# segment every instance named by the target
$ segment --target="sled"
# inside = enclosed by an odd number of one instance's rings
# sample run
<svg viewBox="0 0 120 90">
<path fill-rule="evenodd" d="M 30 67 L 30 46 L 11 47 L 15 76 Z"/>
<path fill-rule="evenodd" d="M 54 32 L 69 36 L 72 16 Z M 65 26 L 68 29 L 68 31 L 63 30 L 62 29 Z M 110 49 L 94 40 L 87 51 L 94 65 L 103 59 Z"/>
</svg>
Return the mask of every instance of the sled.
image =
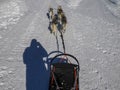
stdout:
<svg viewBox="0 0 120 90">
<path fill-rule="evenodd" d="M 59 54 L 53 57 L 50 62 L 50 73 L 49 86 L 49 90 L 79 90 L 79 71 L 80 69 L 78 60 L 74 56 L 70 54 L 66 54 L 62 53 L 63 54 Z M 73 63 L 71 63 L 72 58 L 75 62 Z M 67 58 L 62 58 L 65 57 Z"/>
</svg>

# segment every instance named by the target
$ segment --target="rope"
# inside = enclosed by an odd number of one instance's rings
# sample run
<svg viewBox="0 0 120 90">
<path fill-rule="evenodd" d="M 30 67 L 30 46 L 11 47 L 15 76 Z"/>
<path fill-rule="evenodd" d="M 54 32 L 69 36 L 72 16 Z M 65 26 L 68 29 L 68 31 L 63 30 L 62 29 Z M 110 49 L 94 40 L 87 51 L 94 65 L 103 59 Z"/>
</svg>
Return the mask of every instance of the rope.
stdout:
<svg viewBox="0 0 120 90">
<path fill-rule="evenodd" d="M 66 54 L 66 51 L 64 41 L 63 35 L 61 31 L 60 32 L 61 36 L 60 34 L 63 46 L 63 48 L 64 54 Z M 63 58 L 61 58 L 60 62 L 63 61 L 64 58 L 65 57 L 67 59 L 67 63 L 68 61 L 68 59 L 66 55 L 65 55 L 64 56 Z M 71 64 L 70 60 L 69 61 Z"/>
<path fill-rule="evenodd" d="M 62 34 L 60 35 L 62 40 L 63 48 L 64 53 L 66 53 L 64 41 L 62 32 L 59 32 Z"/>
</svg>

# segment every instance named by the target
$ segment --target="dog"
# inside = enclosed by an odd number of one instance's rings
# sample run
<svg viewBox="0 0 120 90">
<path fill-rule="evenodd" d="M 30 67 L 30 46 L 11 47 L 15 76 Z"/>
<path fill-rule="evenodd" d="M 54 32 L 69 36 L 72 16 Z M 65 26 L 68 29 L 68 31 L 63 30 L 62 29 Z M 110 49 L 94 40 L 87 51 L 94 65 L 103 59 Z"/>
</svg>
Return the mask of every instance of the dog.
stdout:
<svg viewBox="0 0 120 90">
<path fill-rule="evenodd" d="M 62 19 L 61 14 L 64 13 L 62 7 L 60 6 L 58 6 L 57 13 L 58 17 L 58 21 L 61 25 L 61 17 Z"/>
<path fill-rule="evenodd" d="M 67 23 L 67 19 L 63 10 L 61 6 L 58 6 L 57 12 L 58 16 L 58 22 L 61 28 L 60 28 L 62 32 L 65 32 L 66 30 Z"/>
<path fill-rule="evenodd" d="M 57 29 L 58 19 L 57 15 L 54 15 L 50 26 L 51 28 L 51 33 L 53 33 L 55 35 Z"/>
<path fill-rule="evenodd" d="M 57 13 L 57 14 L 61 14 L 63 11 L 62 6 L 58 6 Z"/>
<path fill-rule="evenodd" d="M 64 13 L 61 13 L 61 21 L 62 31 L 65 32 L 66 30 L 67 23 L 67 19 Z"/>
<path fill-rule="evenodd" d="M 49 13 L 49 21 L 51 22 L 53 18 L 54 15 L 53 8 L 50 7 L 48 11 Z"/>
<path fill-rule="evenodd" d="M 66 17 L 64 12 L 60 12 L 62 13 L 59 13 L 58 18 L 58 22 L 60 29 L 60 31 L 65 32 L 66 31 L 67 21 L 67 17 Z"/>
</svg>

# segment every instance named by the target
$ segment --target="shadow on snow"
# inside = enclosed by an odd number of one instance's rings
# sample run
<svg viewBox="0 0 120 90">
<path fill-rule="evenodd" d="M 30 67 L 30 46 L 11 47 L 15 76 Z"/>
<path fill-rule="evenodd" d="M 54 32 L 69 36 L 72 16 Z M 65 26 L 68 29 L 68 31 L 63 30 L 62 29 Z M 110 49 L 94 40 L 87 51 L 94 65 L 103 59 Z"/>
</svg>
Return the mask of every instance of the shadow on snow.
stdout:
<svg viewBox="0 0 120 90">
<path fill-rule="evenodd" d="M 45 60 L 44 62 L 43 58 L 48 56 L 48 55 L 47 51 L 43 48 L 41 44 L 39 42 L 38 43 L 36 39 L 34 39 L 31 41 L 31 45 L 25 49 L 24 53 L 23 54 L 23 61 L 25 65 L 26 63 L 26 90 L 48 90 L 49 80 L 49 74 L 50 76 L 49 71 L 50 73 L 49 68 L 46 68 L 45 64 Z M 48 64 L 47 61 L 46 63 Z"/>
</svg>

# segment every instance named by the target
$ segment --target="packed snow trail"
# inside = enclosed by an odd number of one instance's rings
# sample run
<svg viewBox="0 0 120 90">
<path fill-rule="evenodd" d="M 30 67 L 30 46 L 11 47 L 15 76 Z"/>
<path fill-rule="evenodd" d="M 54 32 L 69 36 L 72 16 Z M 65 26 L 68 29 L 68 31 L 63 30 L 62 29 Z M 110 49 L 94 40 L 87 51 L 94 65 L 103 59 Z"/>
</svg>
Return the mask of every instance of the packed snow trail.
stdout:
<svg viewBox="0 0 120 90">
<path fill-rule="evenodd" d="M 60 1 L 52 0 L 26 0 L 25 2 L 28 8 L 28 12 L 21 18 L 17 24 L 13 25 L 11 25 L 11 30 L 5 31 L 1 31 L 3 34 L 0 33 L 1 36 L 0 41 L 0 90 L 26 90 L 26 86 L 25 85 L 26 81 L 25 72 L 26 68 L 24 64 L 23 63 L 23 56 L 22 56 L 25 49 L 30 46 L 30 43 L 32 39 L 37 39 L 40 44 L 45 48 L 48 53 L 55 51 L 59 49 L 61 51 L 63 50 L 60 36 L 59 32 L 57 39 L 52 33 L 51 35 L 49 29 L 48 31 L 49 21 L 46 15 L 50 4 L 53 8 L 58 8 L 56 7 L 61 4 L 63 8 L 68 20 L 68 23 L 67 30 L 64 35 L 65 44 L 66 48 L 66 52 L 71 54 L 77 57 L 79 61 L 81 69 L 80 74 L 80 90 L 119 90 L 120 88 L 119 84 L 120 82 L 120 60 L 119 62 L 120 54 L 120 24 L 119 19 L 112 15 L 105 5 L 104 0 L 75 0 L 75 3 L 71 0 L 58 0 Z M 54 10 L 56 13 L 56 9 Z"/>
</svg>

